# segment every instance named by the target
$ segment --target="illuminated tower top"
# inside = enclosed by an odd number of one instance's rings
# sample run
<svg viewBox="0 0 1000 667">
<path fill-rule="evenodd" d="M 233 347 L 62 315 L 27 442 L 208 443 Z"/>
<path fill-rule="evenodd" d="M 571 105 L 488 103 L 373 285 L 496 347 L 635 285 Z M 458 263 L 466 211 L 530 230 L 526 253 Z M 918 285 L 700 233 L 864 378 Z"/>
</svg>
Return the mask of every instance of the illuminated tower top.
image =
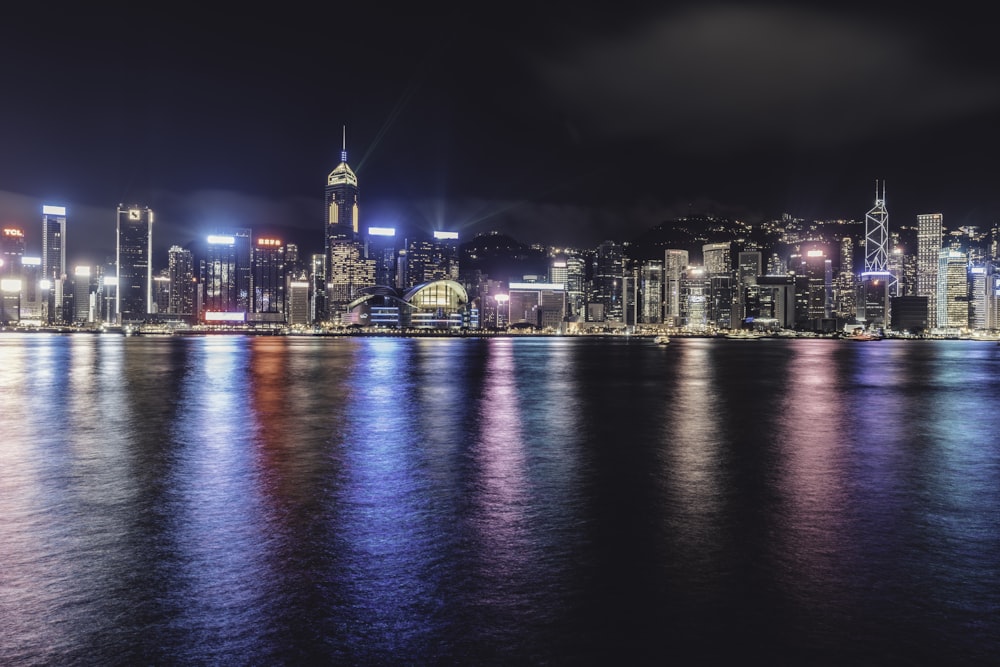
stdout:
<svg viewBox="0 0 1000 667">
<path fill-rule="evenodd" d="M 888 214 L 885 204 L 885 183 L 882 181 L 882 192 L 879 196 L 879 185 L 876 179 L 876 188 L 875 205 L 866 215 L 865 260 L 864 273 L 883 273 L 888 272 L 889 244 L 888 221 Z"/>
<path fill-rule="evenodd" d="M 357 177 L 347 163 L 346 138 L 346 127 L 344 125 L 342 139 L 342 149 L 340 155 L 340 163 L 329 173 L 328 178 L 327 187 L 347 185 L 357 188 L 358 184 Z"/>
<path fill-rule="evenodd" d="M 356 176 L 347 163 L 346 140 L 346 126 L 344 127 L 341 161 L 328 176 L 325 192 L 325 232 L 328 255 L 330 243 L 356 239 L 359 231 L 358 198 L 358 182 Z"/>
</svg>

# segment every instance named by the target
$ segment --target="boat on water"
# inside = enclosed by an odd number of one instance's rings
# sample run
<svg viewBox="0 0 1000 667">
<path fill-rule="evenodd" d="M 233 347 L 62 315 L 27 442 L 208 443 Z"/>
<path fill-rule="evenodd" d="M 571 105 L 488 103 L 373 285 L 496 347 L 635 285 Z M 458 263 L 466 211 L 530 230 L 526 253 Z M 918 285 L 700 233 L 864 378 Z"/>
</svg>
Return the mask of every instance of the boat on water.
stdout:
<svg viewBox="0 0 1000 667">
<path fill-rule="evenodd" d="M 757 340 L 766 336 L 762 332 L 745 329 L 741 329 L 728 332 L 723 336 L 728 339 L 747 340 Z"/>
<path fill-rule="evenodd" d="M 668 336 L 664 334 L 654 336 L 653 342 L 658 345 L 664 345 L 669 344 L 670 340 Z"/>
<path fill-rule="evenodd" d="M 859 332 L 843 336 L 844 340 L 861 341 L 871 341 L 880 340 L 881 336 L 863 332 Z"/>
</svg>

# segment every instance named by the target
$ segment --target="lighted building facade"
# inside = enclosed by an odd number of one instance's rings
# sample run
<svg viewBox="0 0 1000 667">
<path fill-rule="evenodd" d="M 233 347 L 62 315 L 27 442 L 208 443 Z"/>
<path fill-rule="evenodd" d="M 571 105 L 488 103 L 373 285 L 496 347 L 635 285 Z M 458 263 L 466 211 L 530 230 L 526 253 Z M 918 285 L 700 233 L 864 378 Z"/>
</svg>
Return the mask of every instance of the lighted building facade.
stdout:
<svg viewBox="0 0 1000 667">
<path fill-rule="evenodd" d="M 252 295 L 251 313 L 254 321 L 271 322 L 284 322 L 286 310 L 286 273 L 285 246 L 280 239 L 263 237 L 256 240 L 253 251 L 251 289 Z"/>
<path fill-rule="evenodd" d="M 917 295 L 927 297 L 928 317 L 928 327 L 934 329 L 937 325 L 937 281 L 940 251 L 943 245 L 943 213 L 929 213 L 917 215 Z"/>
<path fill-rule="evenodd" d="M 967 257 L 965 253 L 953 248 L 940 248 L 939 255 L 936 302 L 937 308 L 936 331 L 953 334 L 968 328 L 969 304 Z"/>
<path fill-rule="evenodd" d="M 117 321 L 122 324 L 145 321 L 152 308 L 152 250 L 154 214 L 149 208 L 138 205 L 125 206 L 120 203 L 117 209 L 117 241 L 116 250 L 117 300 L 116 307 Z"/>
<path fill-rule="evenodd" d="M 167 275 L 169 279 L 169 295 L 167 312 L 176 315 L 195 315 L 196 287 L 194 257 L 191 251 L 175 245 L 168 250 L 168 264 Z"/>
</svg>

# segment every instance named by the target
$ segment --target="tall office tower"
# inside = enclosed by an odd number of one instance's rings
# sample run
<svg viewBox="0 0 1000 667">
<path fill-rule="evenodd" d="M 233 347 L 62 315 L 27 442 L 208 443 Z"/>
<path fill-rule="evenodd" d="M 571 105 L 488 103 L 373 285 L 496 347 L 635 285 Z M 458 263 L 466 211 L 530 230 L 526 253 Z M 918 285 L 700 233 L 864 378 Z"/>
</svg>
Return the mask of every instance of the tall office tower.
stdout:
<svg viewBox="0 0 1000 667">
<path fill-rule="evenodd" d="M 968 287 L 969 291 L 968 310 L 968 326 L 970 330 L 979 331 L 988 330 L 989 310 L 987 289 L 989 284 L 986 265 L 968 267 Z"/>
<path fill-rule="evenodd" d="M 92 286 L 92 271 L 90 266 L 78 266 L 74 268 L 73 281 L 73 316 L 66 320 L 76 324 L 92 323 L 95 319 L 95 304 Z"/>
<path fill-rule="evenodd" d="M 43 277 L 41 256 L 22 256 L 21 261 L 21 304 L 20 316 L 22 321 L 30 320 L 38 324 L 47 321 L 48 295 L 48 281 Z"/>
<path fill-rule="evenodd" d="M 351 302 L 361 294 L 361 290 L 375 285 L 375 262 L 363 257 L 363 249 L 360 243 L 347 241 L 332 242 L 328 249 L 330 254 L 329 261 L 330 272 L 327 277 L 326 286 L 327 305 L 329 318 L 336 324 L 340 322 L 342 315 L 346 313 Z"/>
<path fill-rule="evenodd" d="M 928 326 L 932 329 L 937 326 L 937 307 L 936 303 L 937 291 L 937 275 L 939 263 L 939 252 L 943 245 L 943 213 L 931 213 L 917 215 L 917 296 L 926 296 L 928 304 Z"/>
<path fill-rule="evenodd" d="M 733 317 L 734 323 L 744 321 L 747 316 L 747 289 L 755 285 L 759 276 L 763 274 L 762 255 L 759 250 L 743 250 L 738 253 L 736 291 L 736 310 Z"/>
<path fill-rule="evenodd" d="M 150 209 L 134 205 L 126 208 L 120 203 L 117 209 L 117 247 L 116 252 L 117 296 L 116 311 L 118 323 L 142 322 L 151 311 L 153 302 L 152 295 L 153 282 L 151 257 L 154 215 Z"/>
<path fill-rule="evenodd" d="M 568 314 L 576 318 L 584 315 L 586 306 L 586 261 L 580 254 L 571 254 L 566 257 L 566 286 Z"/>
<path fill-rule="evenodd" d="M 249 258 L 243 257 L 242 238 L 238 238 L 234 233 L 218 233 L 207 236 L 204 257 L 200 263 L 200 281 L 203 291 L 200 319 L 207 322 L 238 322 L 245 321 L 247 312 L 245 305 L 249 288 L 241 285 L 243 272 L 241 266 L 248 263 Z"/>
<path fill-rule="evenodd" d="M 664 260 L 655 260 L 647 260 L 642 263 L 639 270 L 639 291 L 641 303 L 639 317 L 639 321 L 646 324 L 660 324 L 663 320 Z"/>
<path fill-rule="evenodd" d="M 567 268 L 567 264 L 565 256 L 560 255 L 552 258 L 549 263 L 547 279 L 549 283 L 557 284 L 561 284 L 565 287 L 567 280 L 568 273 Z"/>
<path fill-rule="evenodd" d="M 66 270 L 66 208 L 61 206 L 44 205 L 42 223 L 42 267 L 45 277 L 51 280 L 60 280 L 67 275 Z"/>
<path fill-rule="evenodd" d="M 434 260 L 435 266 L 432 277 L 435 280 L 458 280 L 459 274 L 459 236 L 457 232 L 441 231 L 433 231 L 434 243 Z"/>
<path fill-rule="evenodd" d="M 859 287 L 856 318 L 872 327 L 886 326 L 889 322 L 889 299 L 894 288 L 893 277 L 888 268 L 889 247 L 888 214 L 885 204 L 885 186 L 883 181 L 881 194 L 876 180 L 876 193 L 874 206 L 866 215 L 865 260 Z"/>
<path fill-rule="evenodd" d="M 291 326 L 306 326 L 311 322 L 310 311 L 310 283 L 306 280 L 293 279 L 289 281 L 288 285 L 287 302 L 288 306 L 287 311 L 287 324 Z"/>
<path fill-rule="evenodd" d="M 309 275 L 311 284 L 310 289 L 310 319 L 314 324 L 327 320 L 326 287 L 326 253 L 323 254 L 313 254 L 310 259 L 310 266 Z"/>
<path fill-rule="evenodd" d="M 948 333 L 956 333 L 968 327 L 968 290 L 967 257 L 965 253 L 954 248 L 941 248 L 939 252 L 939 258 L 936 302 L 937 306 L 937 328 Z"/>
<path fill-rule="evenodd" d="M 252 273 L 252 312 L 256 321 L 281 322 L 285 321 L 286 305 L 285 292 L 287 275 L 284 244 L 277 238 L 258 238 L 254 249 Z"/>
<path fill-rule="evenodd" d="M 675 249 L 665 249 L 663 282 L 664 286 L 664 323 L 674 327 L 679 326 L 681 314 L 681 294 L 680 287 L 682 279 L 689 263 L 689 254 L 687 250 Z"/>
<path fill-rule="evenodd" d="M 64 323 L 63 309 L 64 293 L 64 284 L 67 279 L 66 256 L 66 208 L 61 206 L 44 205 L 42 223 L 42 269 L 49 286 L 47 317 L 47 323 Z"/>
<path fill-rule="evenodd" d="M 592 289 L 588 307 L 588 320 L 619 322 L 624 322 L 624 278 L 625 262 L 623 245 L 613 241 L 604 241 L 598 245 L 592 259 Z"/>
<path fill-rule="evenodd" d="M 366 256 L 375 263 L 375 284 L 379 286 L 386 286 L 393 287 L 396 283 L 396 228 L 384 227 L 369 227 L 367 231 Z"/>
<path fill-rule="evenodd" d="M 711 280 L 702 267 L 687 267 L 680 282 L 680 326 L 688 331 L 695 332 L 704 331 L 708 325 L 708 304 L 711 292 Z"/>
<path fill-rule="evenodd" d="M 711 275 L 729 275 L 732 270 L 732 244 L 728 243 L 712 243 L 702 245 L 703 263 L 703 268 L 706 274 Z"/>
<path fill-rule="evenodd" d="M 178 315 L 193 315 L 195 311 L 195 302 L 196 284 L 193 252 L 175 245 L 168 250 L 168 276 L 170 280 L 170 293 L 167 312 Z"/>
<path fill-rule="evenodd" d="M 986 310 L 986 329 L 993 331 L 1000 329 L 1000 272 L 997 265 L 993 262 L 987 262 L 987 293 L 985 302 Z"/>
<path fill-rule="evenodd" d="M 171 283 L 168 269 L 162 269 L 158 274 L 153 277 L 152 300 L 152 312 L 155 313 L 165 314 L 169 313 L 169 308 L 171 288 Z"/>
<path fill-rule="evenodd" d="M 436 264 L 435 259 L 435 242 L 425 239 L 413 239 L 407 245 L 405 255 L 405 268 L 403 282 L 403 287 L 407 289 L 426 282 L 432 281 Z"/>
<path fill-rule="evenodd" d="M 804 245 L 804 253 L 790 256 L 789 261 L 789 270 L 796 275 L 795 286 L 797 294 L 796 300 L 800 310 L 796 317 L 797 322 L 808 323 L 813 329 L 818 328 L 819 321 L 830 318 L 833 310 L 833 275 L 832 260 L 825 249 L 817 245 Z"/>
<path fill-rule="evenodd" d="M 0 234 L 0 276 L 12 278 L 20 276 L 25 247 L 25 238 L 23 229 L 13 227 L 5 227 Z"/>
<path fill-rule="evenodd" d="M 732 243 L 708 243 L 702 246 L 703 268 L 706 276 L 709 280 L 710 290 L 707 303 L 707 319 L 709 324 L 721 329 L 732 329 L 732 317 L 734 293 L 733 286 Z"/>
<path fill-rule="evenodd" d="M 849 236 L 845 236 L 840 240 L 839 257 L 839 269 L 836 280 L 834 300 L 834 309 L 836 314 L 844 319 L 854 319 L 855 313 L 856 291 L 855 287 L 854 258 L 854 240 Z"/>
<path fill-rule="evenodd" d="M 339 164 L 328 175 L 325 190 L 325 221 L 326 275 L 332 275 L 331 265 L 335 254 L 343 254 L 343 250 L 334 250 L 334 245 L 347 241 L 353 241 L 358 238 L 359 222 L 358 195 L 359 191 L 357 177 L 347 163 L 346 138 L 346 128 L 345 126 Z"/>
</svg>

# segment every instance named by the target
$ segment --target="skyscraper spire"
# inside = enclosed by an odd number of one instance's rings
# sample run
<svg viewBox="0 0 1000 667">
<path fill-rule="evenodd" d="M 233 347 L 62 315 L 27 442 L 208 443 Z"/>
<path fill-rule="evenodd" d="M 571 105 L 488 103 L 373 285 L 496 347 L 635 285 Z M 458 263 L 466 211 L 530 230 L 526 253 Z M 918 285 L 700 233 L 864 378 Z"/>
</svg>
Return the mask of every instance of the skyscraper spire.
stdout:
<svg viewBox="0 0 1000 667">
<path fill-rule="evenodd" d="M 342 149 L 341 154 L 341 163 L 347 163 L 346 138 L 346 123 L 343 127 Z"/>
</svg>

